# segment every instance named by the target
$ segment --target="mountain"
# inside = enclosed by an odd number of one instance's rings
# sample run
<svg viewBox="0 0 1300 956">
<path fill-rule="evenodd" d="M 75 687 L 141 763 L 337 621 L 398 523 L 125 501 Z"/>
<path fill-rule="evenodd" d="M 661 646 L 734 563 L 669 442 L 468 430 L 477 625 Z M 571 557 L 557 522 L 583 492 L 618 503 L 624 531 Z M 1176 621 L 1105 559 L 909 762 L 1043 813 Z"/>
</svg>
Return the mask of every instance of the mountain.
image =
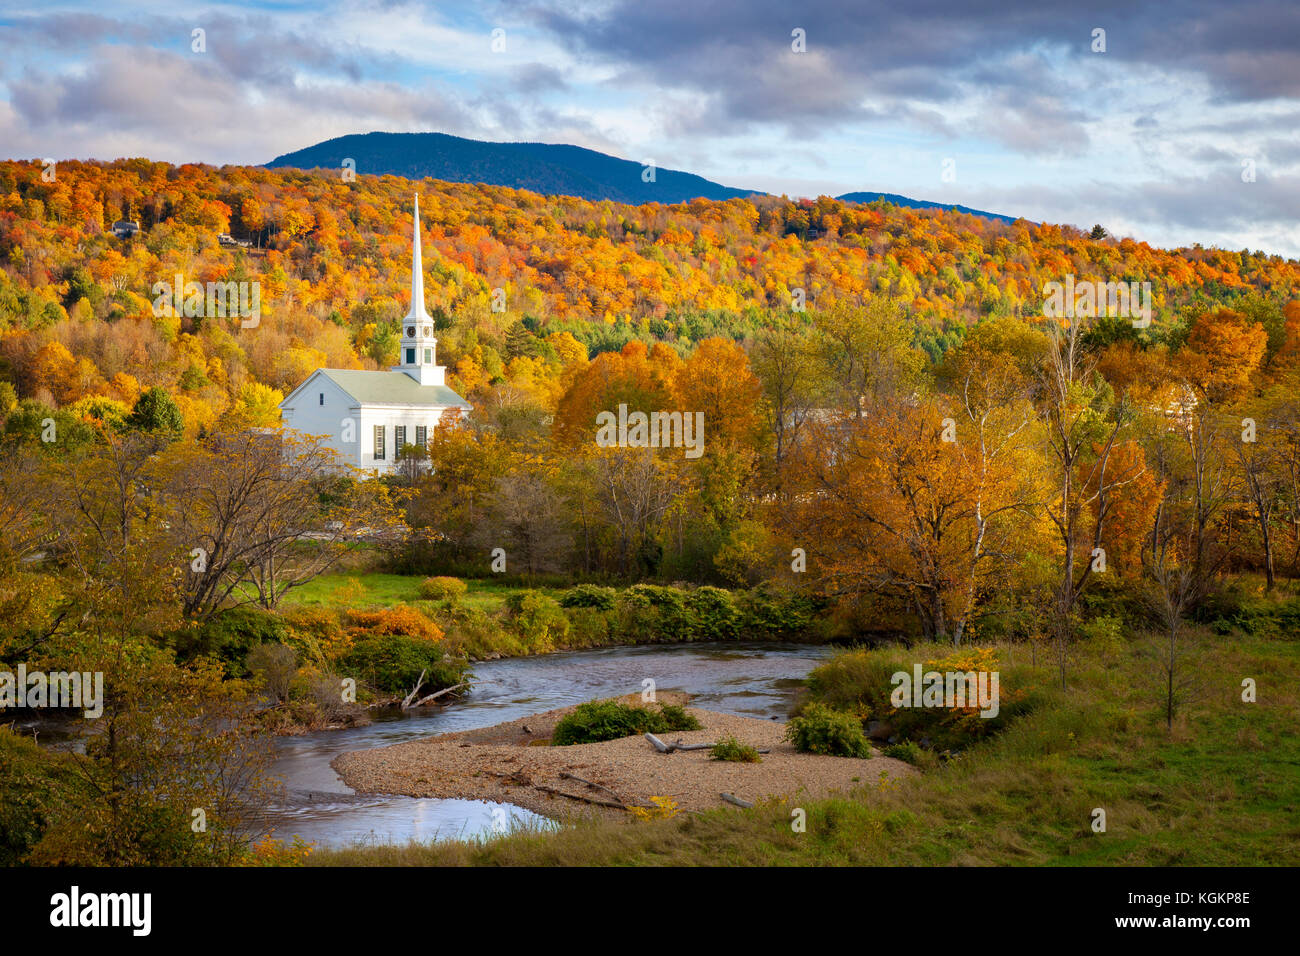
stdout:
<svg viewBox="0 0 1300 956">
<path fill-rule="evenodd" d="M 1017 221 L 1015 217 L 975 209 L 961 205 L 940 203 L 922 200 L 917 200 L 896 194 L 872 192 L 851 192 L 835 197 L 840 201 L 860 203 L 867 203 L 882 200 L 901 207 L 923 209 L 946 209 L 1010 223 Z"/>
<path fill-rule="evenodd" d="M 652 202 L 678 203 L 697 198 L 719 200 L 765 194 L 760 191 L 727 187 L 693 174 L 656 167 L 654 182 L 643 181 L 644 165 L 573 145 L 514 142 L 486 142 L 439 133 L 372 133 L 341 136 L 277 157 L 266 164 L 266 168 L 341 169 L 344 158 L 355 160 L 357 173 L 421 178 L 427 177 L 450 182 L 477 183 L 529 190 L 546 195 L 569 195 L 593 201 L 609 200 L 636 205 Z M 852 192 L 835 197 L 841 201 L 867 203 L 880 199 L 904 208 L 952 210 L 1010 223 L 1016 218 L 957 205 L 918 200 L 892 193 Z"/>
<path fill-rule="evenodd" d="M 643 182 L 644 165 L 576 146 L 537 143 L 485 142 L 439 133 L 372 133 L 341 136 L 276 158 L 265 165 L 269 168 L 340 168 L 345 157 L 354 159 L 358 173 L 434 179 L 520 188 L 548 195 L 568 195 L 596 201 L 605 199 L 637 205 L 650 202 L 677 203 L 701 197 L 718 200 L 747 196 L 759 191 L 727 187 L 692 174 L 656 167 L 654 182 Z"/>
</svg>

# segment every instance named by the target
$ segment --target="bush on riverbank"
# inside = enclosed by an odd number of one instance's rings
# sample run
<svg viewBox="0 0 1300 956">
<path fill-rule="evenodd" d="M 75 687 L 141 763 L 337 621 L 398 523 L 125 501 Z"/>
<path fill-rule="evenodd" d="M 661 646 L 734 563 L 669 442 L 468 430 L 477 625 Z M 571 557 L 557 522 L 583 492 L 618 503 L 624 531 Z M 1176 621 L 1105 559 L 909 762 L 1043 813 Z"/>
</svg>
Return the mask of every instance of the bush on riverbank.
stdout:
<svg viewBox="0 0 1300 956">
<path fill-rule="evenodd" d="M 850 714 L 858 721 L 879 721 L 879 735 L 903 741 L 913 741 L 935 751 L 957 751 L 1005 729 L 1009 722 L 1041 705 L 1050 676 L 1045 669 L 1000 663 L 994 650 L 965 647 L 955 651 L 948 645 L 927 645 L 906 649 L 856 649 L 842 652 L 813 670 L 807 678 L 808 701 Z M 893 675 L 902 673 L 911 681 L 918 663 L 924 672 L 998 672 L 998 713 L 992 717 L 982 717 L 978 707 L 914 706 L 895 707 L 891 699 L 896 687 Z"/>
<path fill-rule="evenodd" d="M 870 757 L 870 746 L 863 734 L 861 722 L 851 714 L 837 711 L 823 705 L 814 703 L 805 707 L 800 715 L 790 719 L 785 736 L 798 751 L 822 755 L 864 758 Z"/>
<path fill-rule="evenodd" d="M 443 648 L 427 640 L 402 634 L 368 635 L 357 640 L 349 651 L 338 662 L 339 672 L 363 682 L 381 695 L 400 696 L 410 692 L 424 671 L 426 694 L 463 682 L 467 670 L 466 662 L 448 657 Z"/>
<path fill-rule="evenodd" d="M 817 625 L 818 601 L 792 590 L 763 587 L 736 592 L 710 587 L 663 586 L 641 584 L 622 589 L 582 583 L 562 592 L 557 599 L 539 590 L 527 589 L 506 593 L 501 611 L 495 614 L 459 601 L 420 605 L 446 631 L 448 648 L 474 659 L 531 655 L 565 649 L 580 649 L 635 644 L 746 640 L 819 640 L 822 636 Z"/>
<path fill-rule="evenodd" d="M 266 643 L 277 644 L 285 642 L 289 634 L 285 619 L 277 613 L 250 607 L 238 607 L 219 612 L 204 622 L 192 624 L 169 635 L 170 643 L 175 649 L 178 662 L 185 663 L 205 656 L 221 661 L 229 677 L 241 677 L 247 675 L 246 658 L 255 646 Z"/>
<path fill-rule="evenodd" d="M 657 711 L 608 700 L 584 703 L 556 723 L 551 740 L 552 744 L 558 746 L 599 742 L 643 734 L 695 730 L 700 729 L 700 723 L 681 706 L 667 704 L 661 705 Z"/>
<path fill-rule="evenodd" d="M 637 584 L 620 591 L 583 584 L 565 593 L 559 600 L 585 633 L 603 631 L 610 643 L 719 642 L 737 640 L 787 640 L 810 636 L 819 606 L 816 599 L 795 591 L 764 587 L 734 592 L 710 586 L 693 587 Z"/>
<path fill-rule="evenodd" d="M 728 762 L 761 763 L 761 756 L 756 748 L 742 743 L 733 736 L 727 736 L 715 744 L 710 750 L 710 759 Z"/>
<path fill-rule="evenodd" d="M 563 646 L 571 628 L 570 621 L 557 601 L 536 590 L 525 590 L 511 594 L 506 603 L 506 612 L 510 625 L 519 635 L 531 653 L 547 653 Z"/>
</svg>

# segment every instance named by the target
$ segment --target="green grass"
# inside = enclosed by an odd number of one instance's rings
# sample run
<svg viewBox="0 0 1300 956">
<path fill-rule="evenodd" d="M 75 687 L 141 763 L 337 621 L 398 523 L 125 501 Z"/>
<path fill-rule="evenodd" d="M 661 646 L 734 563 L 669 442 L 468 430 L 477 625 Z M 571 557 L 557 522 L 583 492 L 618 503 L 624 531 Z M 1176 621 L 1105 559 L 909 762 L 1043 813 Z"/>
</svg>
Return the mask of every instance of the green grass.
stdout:
<svg viewBox="0 0 1300 956">
<path fill-rule="evenodd" d="M 283 607 L 300 606 L 342 608 L 375 605 L 391 606 L 398 603 L 415 604 L 421 601 L 419 585 L 425 576 L 368 572 L 327 573 L 288 593 L 283 600 Z M 524 586 L 493 581 L 489 579 L 464 579 L 469 590 L 460 603 L 490 614 L 503 610 L 508 595 L 528 589 Z M 561 592 L 538 588 L 552 597 Z"/>
<path fill-rule="evenodd" d="M 760 763 L 762 759 L 757 749 L 750 745 L 742 743 L 733 736 L 727 736 L 715 744 L 710 751 L 710 759 L 729 762 Z"/>
<path fill-rule="evenodd" d="M 1189 644 L 1186 672 L 1196 682 L 1171 731 L 1165 728 L 1160 675 L 1143 638 L 1133 637 L 1121 650 L 1076 646 L 1068 690 L 1046 689 L 1044 705 L 1009 723 L 1005 731 L 926 773 L 871 781 L 838 799 L 812 800 L 798 794 L 744 811 L 730 808 L 647 822 L 600 821 L 566 826 L 554 834 L 520 833 L 493 840 L 317 852 L 309 865 L 1136 865 L 1298 865 L 1300 859 L 1300 695 L 1300 640 L 1198 634 Z M 1260 690 L 1257 704 L 1241 702 L 1241 680 L 1254 677 Z M 807 811 L 806 833 L 792 832 L 791 813 L 796 807 Z M 1106 833 L 1091 830 L 1094 808 L 1106 810 Z M 1022 646 L 1012 652 L 1019 663 L 1029 654 Z"/>
</svg>

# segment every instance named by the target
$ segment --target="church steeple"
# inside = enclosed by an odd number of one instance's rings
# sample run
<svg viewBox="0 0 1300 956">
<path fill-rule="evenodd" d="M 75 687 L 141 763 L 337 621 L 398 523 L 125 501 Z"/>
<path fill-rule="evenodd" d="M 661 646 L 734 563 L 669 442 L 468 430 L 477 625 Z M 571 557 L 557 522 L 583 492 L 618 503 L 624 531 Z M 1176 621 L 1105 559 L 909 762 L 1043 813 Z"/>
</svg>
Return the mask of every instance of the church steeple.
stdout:
<svg viewBox="0 0 1300 956">
<path fill-rule="evenodd" d="M 405 320 L 419 322 L 432 321 L 425 308 L 419 212 L 418 195 L 416 193 L 414 209 L 413 248 L 411 287 L 411 304 Z"/>
<path fill-rule="evenodd" d="M 401 342 L 399 364 L 392 370 L 404 372 L 414 378 L 422 385 L 445 385 L 445 368 L 436 365 L 436 339 L 434 335 L 433 320 L 425 309 L 419 210 L 417 193 L 414 205 L 411 289 L 411 304 L 403 323 L 403 334 Z"/>
</svg>

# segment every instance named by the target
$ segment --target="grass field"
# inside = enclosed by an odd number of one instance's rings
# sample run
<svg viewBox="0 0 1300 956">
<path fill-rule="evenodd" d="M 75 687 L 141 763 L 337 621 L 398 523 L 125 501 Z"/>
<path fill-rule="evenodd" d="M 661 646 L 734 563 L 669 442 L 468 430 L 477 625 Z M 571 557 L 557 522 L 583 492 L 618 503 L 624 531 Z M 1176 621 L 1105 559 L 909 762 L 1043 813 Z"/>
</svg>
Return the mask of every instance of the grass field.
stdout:
<svg viewBox="0 0 1300 956">
<path fill-rule="evenodd" d="M 336 607 L 363 607 L 371 605 L 391 606 L 400 603 L 412 603 L 420 600 L 418 588 L 423 576 L 392 574 L 366 571 L 326 574 L 288 592 L 283 601 L 283 606 Z M 469 591 L 461 600 L 462 604 L 490 614 L 501 610 L 508 595 L 522 589 L 522 585 L 483 579 L 464 579 Z M 558 591 L 539 587 L 542 592 L 555 596 Z"/>
<path fill-rule="evenodd" d="M 552 833 L 518 832 L 491 840 L 323 851 L 312 854 L 308 865 L 953 865 L 1297 865 L 1300 858 L 1300 640 L 1294 634 L 1277 637 L 1215 636 L 1203 631 L 1188 640 L 1183 669 L 1192 681 L 1183 708 L 1167 731 L 1163 711 L 1163 677 L 1150 646 L 1138 637 L 1118 648 L 1081 644 L 1075 648 L 1068 690 L 1051 689 L 1046 706 L 1016 721 L 999 737 L 975 746 L 959 757 L 910 779 L 870 781 L 841 799 L 805 802 L 800 798 L 646 822 L 583 823 Z M 793 833 L 790 815 L 797 806 L 807 812 L 806 833 Z M 1242 682 L 1253 677 L 1259 690 L 1257 703 L 1242 702 Z M 1094 810 L 1106 811 L 1106 832 L 1093 832 Z M 1040 667 L 1045 687 L 1055 682 L 1052 669 Z M 1023 646 L 1012 651 L 1021 663 L 1027 653 Z"/>
</svg>

